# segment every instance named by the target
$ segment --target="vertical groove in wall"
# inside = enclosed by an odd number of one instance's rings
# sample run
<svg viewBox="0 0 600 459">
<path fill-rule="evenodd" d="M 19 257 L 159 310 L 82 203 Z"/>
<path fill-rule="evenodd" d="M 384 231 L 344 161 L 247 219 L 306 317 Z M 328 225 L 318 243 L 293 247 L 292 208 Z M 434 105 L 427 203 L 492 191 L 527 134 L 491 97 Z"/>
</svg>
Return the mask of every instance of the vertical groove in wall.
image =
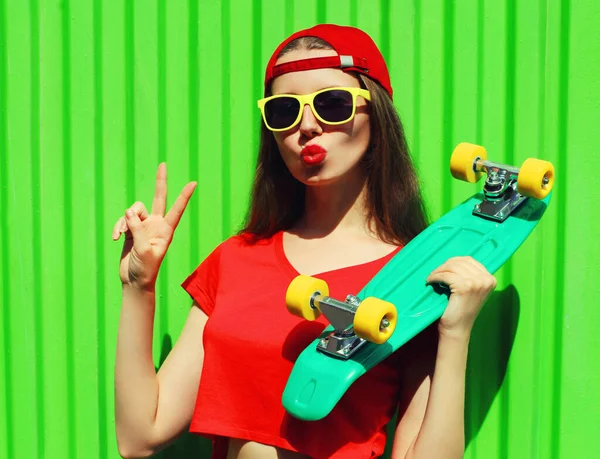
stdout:
<svg viewBox="0 0 600 459">
<path fill-rule="evenodd" d="M 546 82 L 546 64 L 547 29 L 547 5 L 546 0 L 539 0 L 538 5 L 539 10 L 538 53 L 538 97 L 537 117 L 539 125 L 537 142 L 540 156 L 545 154 L 546 119 L 545 115 L 546 109 L 546 98 L 545 94 Z M 533 364 L 533 382 L 530 393 L 532 397 L 533 415 L 531 429 L 531 457 L 537 458 L 540 452 L 540 410 L 536 408 L 540 407 L 540 393 L 539 388 L 543 385 L 542 358 L 537 358 Z M 536 288 L 536 294 L 534 331 L 532 339 L 533 343 L 533 355 L 540 355 L 542 344 L 541 334 L 542 320 L 542 311 L 544 307 L 542 295 L 543 288 L 542 283 L 538 282 Z M 536 252 L 538 259 L 538 264 L 541 264 L 545 250 L 545 238 L 539 237 Z"/>
<path fill-rule="evenodd" d="M 190 169 L 194 177 L 197 175 L 199 168 L 199 149 L 198 136 L 199 116 L 198 101 L 199 87 L 199 81 L 198 61 L 199 57 L 198 42 L 198 4 L 197 0 L 189 0 L 188 6 L 189 10 L 188 19 L 188 79 L 189 85 L 188 104 L 189 116 L 188 120 L 189 124 L 189 159 Z M 199 240 L 200 228 L 199 201 L 198 190 L 196 190 L 194 198 L 191 201 L 189 206 L 190 234 L 190 252 L 194 261 L 199 253 Z"/>
<path fill-rule="evenodd" d="M 477 80 L 476 109 L 476 143 L 481 145 L 483 141 L 483 96 L 484 84 L 483 80 L 484 52 L 484 30 L 484 0 L 478 0 L 477 36 Z"/>
<path fill-rule="evenodd" d="M 252 51 L 254 63 L 252 77 L 252 86 L 254 93 L 256 99 L 264 93 L 263 84 L 263 69 L 261 48 L 262 42 L 262 18 L 261 14 L 262 8 L 262 0 L 254 0 L 252 12 Z M 260 142 L 260 134 L 262 126 L 262 121 L 255 118 L 259 122 L 254 125 L 253 133 L 254 133 L 252 145 L 258 146 Z M 254 173 L 254 169 L 250 167 L 249 173 L 252 178 L 250 183 L 253 183 Z"/>
<path fill-rule="evenodd" d="M 558 459 L 560 450 L 562 385 L 563 331 L 565 271 L 565 252 L 566 238 L 564 229 L 568 192 L 565 179 L 568 174 L 566 157 L 568 133 L 568 108 L 569 96 L 568 89 L 569 67 L 570 24 L 570 0 L 562 0 L 560 4 L 560 33 L 559 84 L 558 109 L 558 123 L 557 162 L 556 169 L 560 171 L 556 178 L 556 188 L 561 190 L 557 198 L 556 264 L 555 306 L 554 353 L 552 416 L 552 430 L 551 449 Z"/>
<path fill-rule="evenodd" d="M 413 0 L 414 14 L 414 38 L 413 67 L 413 79 L 414 83 L 413 98 L 413 105 L 414 109 L 413 118 L 414 130 L 412 150 L 412 155 L 414 160 L 418 165 L 419 151 L 420 127 L 421 123 L 420 117 L 421 111 L 420 103 L 421 99 L 421 65 L 421 15 L 420 0 Z"/>
<path fill-rule="evenodd" d="M 529 434 L 531 441 L 530 457 L 534 458 L 538 458 L 540 453 L 539 445 L 540 431 L 540 388 L 543 385 L 541 368 L 542 364 L 542 358 L 535 358 L 532 364 L 532 384 L 530 385 L 529 392 L 531 400 L 532 414 L 531 424 Z M 546 306 L 542 301 L 543 287 L 542 282 L 537 282 L 534 286 L 534 300 L 533 304 L 534 308 L 533 327 L 531 339 L 533 356 L 539 356 L 543 345 L 541 329 L 542 329 L 542 309 Z M 535 256 L 535 262 L 536 266 L 541 266 L 544 260 L 544 237 L 539 237 L 536 245 Z"/>
<path fill-rule="evenodd" d="M 294 32 L 294 1 L 285 1 L 284 4 L 284 32 L 286 37 L 290 35 Z"/>
<path fill-rule="evenodd" d="M 514 164 L 515 120 L 514 122 L 515 110 L 515 92 L 516 70 L 516 9 L 515 0 L 506 0 L 506 21 L 505 25 L 506 29 L 505 61 L 505 107 L 505 159 L 508 164 Z"/>
<path fill-rule="evenodd" d="M 64 229 L 65 305 L 74 305 L 73 280 L 74 276 L 73 263 L 73 236 L 72 232 L 73 220 L 72 179 L 71 96 L 71 56 L 70 45 L 71 35 L 70 0 L 64 0 L 62 7 L 62 119 L 63 164 L 64 176 L 63 182 L 64 192 Z M 75 393 L 74 344 L 72 340 L 74 335 L 74 328 L 73 307 L 66 307 L 64 311 L 66 324 L 66 353 L 67 385 L 66 389 L 67 395 L 67 446 L 70 457 L 74 457 L 76 448 L 76 439 L 75 406 L 73 394 Z"/>
<path fill-rule="evenodd" d="M 126 198 L 127 206 L 134 202 L 135 196 L 135 185 L 136 181 L 135 172 L 135 131 L 134 108 L 134 0 L 125 0 L 125 104 L 126 142 L 126 162 L 127 168 L 125 182 L 127 185 L 127 194 Z"/>
<path fill-rule="evenodd" d="M 104 236 L 105 236 L 104 214 L 105 204 L 104 200 L 105 188 L 103 142 L 104 131 L 103 118 L 103 69 L 102 22 L 102 0 L 94 0 L 93 11 L 94 83 L 94 157 L 95 207 L 94 211 L 95 221 L 95 238 L 97 267 L 100 274 L 97 276 L 96 307 L 97 336 L 98 342 L 97 350 L 98 370 L 97 378 L 98 390 L 97 398 L 98 408 L 98 439 L 99 443 L 98 458 L 109 457 L 107 432 L 108 428 L 108 415 L 107 411 L 106 382 L 107 365 L 106 354 L 106 287 L 104 273 L 106 272 Z"/>
<path fill-rule="evenodd" d="M 452 136 L 453 132 L 454 76 L 454 2 L 444 2 L 443 65 L 443 75 L 442 79 L 443 91 L 443 119 L 439 121 L 443 123 L 442 156 L 442 160 L 443 164 L 450 164 L 450 159 L 453 148 L 452 144 L 453 140 Z M 440 180 L 442 184 L 442 212 L 444 213 L 450 210 L 452 203 L 452 177 L 447 171 L 447 167 L 442 167 Z"/>
<path fill-rule="evenodd" d="M 477 6 L 476 49 L 476 61 L 475 65 L 476 79 L 475 118 L 475 143 L 479 144 L 483 144 L 483 113 L 484 61 L 484 23 L 485 19 L 484 8 L 484 0 L 474 0 L 473 3 Z M 470 412 L 466 414 L 469 418 L 470 426 L 477 426 L 485 416 L 485 412 L 482 412 L 482 393 L 479 389 L 474 389 Z M 479 450 L 477 441 L 471 441 L 469 448 L 472 459 L 476 459 L 480 457 L 478 453 Z M 481 363 L 482 353 L 479 357 Z"/>
<path fill-rule="evenodd" d="M 505 160 L 507 164 L 514 165 L 515 133 L 515 99 L 516 63 L 516 7 L 515 0 L 506 0 L 505 27 L 505 142 Z M 499 439 L 499 456 L 503 458 L 508 457 L 510 439 L 508 425 L 509 418 L 510 388 L 508 377 L 502 387 L 499 398 L 500 406 Z M 517 320 L 512 314 L 502 314 L 500 327 L 504 330 L 513 330 L 517 327 L 513 322 Z M 500 334 L 500 349 L 511 349 L 512 340 L 509 334 Z M 503 267 L 505 279 L 512 283 L 513 272 L 511 259 Z M 503 363 L 497 371 L 502 372 Z"/>
<path fill-rule="evenodd" d="M 157 96 L 158 105 L 157 109 L 158 113 L 158 158 L 159 162 L 166 161 L 167 140 L 166 142 L 167 123 L 166 110 L 167 110 L 166 95 L 167 90 L 166 71 L 167 66 L 166 47 L 166 0 L 158 0 L 157 5 L 157 68 L 158 93 Z M 161 293 L 159 300 L 159 331 L 161 340 L 165 337 L 168 332 L 169 302 L 169 263 L 166 259 L 161 267 L 160 286 L 159 286 Z M 161 352 L 161 360 L 165 358 L 164 352 Z"/>
<path fill-rule="evenodd" d="M 221 19 L 222 66 L 222 76 L 223 80 L 222 89 L 222 119 L 221 128 L 222 150 L 222 240 L 230 236 L 231 226 L 231 188 L 230 184 L 231 180 L 231 144 L 230 140 L 231 132 L 231 122 L 230 111 L 231 107 L 230 86 L 230 59 L 231 57 L 229 27 L 230 15 L 230 9 L 229 0 L 222 0 Z"/>
<path fill-rule="evenodd" d="M 36 411 L 36 429 L 37 453 L 39 457 L 45 457 L 45 431 L 44 427 L 45 415 L 44 391 L 45 383 L 45 365 L 43 357 L 44 351 L 43 347 L 45 304 L 43 293 L 42 259 L 41 222 L 41 193 L 40 189 L 41 175 L 40 134 L 40 54 L 39 31 L 39 6 L 37 0 L 30 0 L 30 40 L 31 46 L 30 59 L 31 75 L 30 92 L 31 96 L 30 103 L 30 133 L 32 198 L 33 250 L 33 290 L 35 301 L 34 323 L 35 335 L 35 352 L 37 357 L 35 363 Z"/>
<path fill-rule="evenodd" d="M 326 22 L 327 12 L 327 5 L 326 0 L 317 0 L 317 13 L 316 22 L 319 23 L 324 23 Z"/>
<path fill-rule="evenodd" d="M 358 6 L 357 4 L 358 0 L 351 0 L 350 5 L 350 25 L 355 26 L 355 28 L 358 24 Z"/>
<path fill-rule="evenodd" d="M 390 49 L 390 8 L 391 10 L 390 0 L 380 0 L 381 5 L 380 6 L 380 45 L 381 51 L 386 61 L 389 69 L 391 66 L 393 55 Z"/>
<path fill-rule="evenodd" d="M 158 0 L 157 5 L 158 10 L 157 13 L 157 67 L 158 92 L 157 96 L 158 106 L 158 158 L 159 162 L 166 161 L 166 69 L 167 62 L 166 55 L 166 0 Z"/>
<path fill-rule="evenodd" d="M 8 154 L 6 154 L 8 146 L 7 131 L 7 58 L 6 54 L 7 44 L 6 26 L 7 22 L 5 15 L 6 11 L 4 0 L 0 0 L 0 209 L 8 209 Z M 6 443 L 5 447 L 6 457 L 14 457 L 13 439 L 14 435 L 12 426 L 13 422 L 12 391 L 11 355 L 10 326 L 11 320 L 10 307 L 3 307 L 3 341 L 5 388 L 5 409 L 4 426 Z M 4 275 L 2 301 L 4 305 L 10 305 L 11 285 L 8 276 L 10 265 L 8 254 L 10 243 L 10 237 L 7 218 L 0 218 L 0 232 L 3 236 L 0 240 L 3 255 L 0 261 Z"/>
</svg>

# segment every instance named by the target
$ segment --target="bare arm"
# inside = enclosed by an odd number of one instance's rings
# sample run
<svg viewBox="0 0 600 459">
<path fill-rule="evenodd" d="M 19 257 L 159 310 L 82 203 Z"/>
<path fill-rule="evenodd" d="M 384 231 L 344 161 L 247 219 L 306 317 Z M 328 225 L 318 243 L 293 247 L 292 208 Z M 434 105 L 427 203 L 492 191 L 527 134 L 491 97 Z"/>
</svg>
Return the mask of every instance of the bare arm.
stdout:
<svg viewBox="0 0 600 459">
<path fill-rule="evenodd" d="M 406 390 L 405 396 L 400 405 L 401 415 L 394 439 L 394 458 L 410 459 L 415 458 L 462 458 L 464 451 L 464 412 L 465 378 L 468 344 L 468 336 L 463 339 L 440 334 L 437 349 L 417 354 L 419 358 L 412 359 L 409 371 L 405 378 Z"/>
<path fill-rule="evenodd" d="M 429 344 L 432 340 L 431 334 L 416 340 L 409 352 L 410 358 L 405 377 L 406 389 L 400 405 L 401 415 L 394 439 L 393 459 L 458 459 L 463 457 L 465 447 L 464 430 L 465 386 L 467 357 L 470 335 L 475 319 L 489 294 L 496 287 L 496 281 L 481 264 L 469 257 L 458 257 L 450 260 L 431 273 L 427 282 L 443 282 L 450 287 L 451 293 L 449 303 L 438 325 L 437 348 Z"/>
<path fill-rule="evenodd" d="M 141 292 L 124 285 L 122 310 L 120 319 L 115 372 L 115 406 L 117 439 L 120 453 L 123 457 L 146 457 L 155 453 L 167 446 L 186 430 L 192 418 L 203 361 L 202 335 L 208 316 L 198 307 L 192 307 L 180 336 L 157 375 L 152 358 L 152 336 L 154 317 L 154 292 Z"/>
<path fill-rule="evenodd" d="M 152 358 L 152 339 L 155 311 L 155 285 L 161 263 L 172 240 L 173 235 L 196 185 L 192 182 L 185 186 L 169 212 L 165 216 L 167 191 L 166 166 L 163 162 L 158 168 L 155 193 L 150 214 L 141 202 L 135 203 L 116 224 L 113 230 L 113 240 L 117 240 L 125 232 L 125 240 L 122 253 L 119 272 L 123 288 L 123 297 L 118 336 L 115 372 L 115 407 L 117 440 L 120 454 L 125 457 L 144 457 L 153 454 L 175 439 L 190 423 L 203 362 L 202 336 L 207 317 L 198 307 L 193 307 L 178 341 L 157 375 Z"/>
</svg>

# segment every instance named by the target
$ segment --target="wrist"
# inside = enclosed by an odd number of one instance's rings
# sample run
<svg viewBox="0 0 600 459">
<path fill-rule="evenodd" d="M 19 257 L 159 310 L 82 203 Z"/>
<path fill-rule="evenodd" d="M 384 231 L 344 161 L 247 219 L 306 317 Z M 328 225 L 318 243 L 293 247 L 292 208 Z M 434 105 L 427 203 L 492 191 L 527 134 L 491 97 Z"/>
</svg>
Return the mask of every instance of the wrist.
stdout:
<svg viewBox="0 0 600 459">
<path fill-rule="evenodd" d="M 472 327 L 462 327 L 446 328 L 441 322 L 438 326 L 438 330 L 440 339 L 446 339 L 454 341 L 464 342 L 469 343 L 471 335 Z"/>
<path fill-rule="evenodd" d="M 136 295 L 155 295 L 156 291 L 156 287 L 154 283 L 144 286 L 133 283 L 124 282 L 122 285 L 122 292 L 124 293 Z"/>
</svg>

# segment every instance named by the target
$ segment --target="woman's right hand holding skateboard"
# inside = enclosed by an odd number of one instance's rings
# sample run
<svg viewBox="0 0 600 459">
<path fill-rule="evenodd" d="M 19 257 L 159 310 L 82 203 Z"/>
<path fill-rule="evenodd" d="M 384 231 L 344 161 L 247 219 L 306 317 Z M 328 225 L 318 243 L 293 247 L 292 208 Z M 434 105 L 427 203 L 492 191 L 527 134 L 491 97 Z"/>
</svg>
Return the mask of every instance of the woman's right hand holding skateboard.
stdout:
<svg viewBox="0 0 600 459">
<path fill-rule="evenodd" d="M 119 272 L 122 283 L 143 290 L 154 290 L 156 280 L 160 266 L 173 237 L 174 232 L 196 187 L 196 182 L 190 182 L 183 189 L 170 210 L 166 214 L 167 182 L 166 164 L 161 162 L 157 171 L 155 192 L 150 215 L 143 203 L 137 202 L 127 209 L 124 216 L 119 219 L 114 226 L 112 236 L 113 240 L 118 240 L 121 234 L 125 232 L 125 240 L 122 252 Z"/>
</svg>

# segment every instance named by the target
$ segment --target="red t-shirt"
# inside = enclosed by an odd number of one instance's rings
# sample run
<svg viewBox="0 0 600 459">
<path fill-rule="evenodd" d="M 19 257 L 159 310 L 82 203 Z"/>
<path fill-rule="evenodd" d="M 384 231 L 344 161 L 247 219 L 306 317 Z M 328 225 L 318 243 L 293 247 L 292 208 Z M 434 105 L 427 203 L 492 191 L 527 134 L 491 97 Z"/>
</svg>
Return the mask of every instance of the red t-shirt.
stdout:
<svg viewBox="0 0 600 459">
<path fill-rule="evenodd" d="M 356 381 L 328 416 L 318 421 L 301 421 L 288 414 L 282 406 L 282 394 L 293 365 L 300 352 L 317 337 L 328 323 L 323 315 L 313 322 L 303 320 L 290 314 L 285 307 L 285 293 L 290 282 L 298 273 L 285 257 L 281 232 L 269 239 L 251 245 L 239 236 L 230 238 L 216 248 L 182 285 L 209 317 L 203 339 L 205 356 L 197 400 L 189 431 L 214 438 L 213 459 L 225 458 L 228 437 L 244 439 L 300 452 L 315 458 L 368 458 L 382 455 L 386 442 L 386 426 L 393 416 L 397 407 L 400 393 L 400 372 L 399 353 L 395 353 Z M 356 294 L 399 249 L 378 260 L 315 275 L 328 283 L 331 297 L 343 300 L 347 294 Z"/>
</svg>

